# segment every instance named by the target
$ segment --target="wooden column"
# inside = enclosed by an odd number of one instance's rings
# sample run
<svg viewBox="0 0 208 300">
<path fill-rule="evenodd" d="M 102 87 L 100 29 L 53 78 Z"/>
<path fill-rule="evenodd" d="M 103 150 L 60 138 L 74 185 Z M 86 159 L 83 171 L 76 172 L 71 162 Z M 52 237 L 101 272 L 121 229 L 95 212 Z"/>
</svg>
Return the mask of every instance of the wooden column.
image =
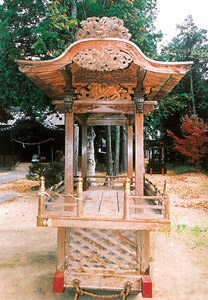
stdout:
<svg viewBox="0 0 208 300">
<path fill-rule="evenodd" d="M 139 196 L 143 196 L 143 181 L 144 163 L 144 159 L 143 140 L 143 113 L 135 113 L 135 194 Z"/>
<path fill-rule="evenodd" d="M 125 183 L 124 190 L 124 200 L 123 215 L 123 219 L 124 219 L 128 220 L 129 218 L 129 200 L 128 196 L 130 195 L 130 180 L 127 176 Z"/>
<path fill-rule="evenodd" d="M 133 126 L 131 125 L 127 125 L 127 176 L 130 180 L 131 184 L 133 183 Z"/>
<path fill-rule="evenodd" d="M 66 236 L 66 228 L 58 228 L 57 233 L 57 270 L 60 271 L 64 271 L 65 250 Z"/>
<path fill-rule="evenodd" d="M 77 217 L 80 217 L 78 218 L 82 217 L 83 211 L 83 198 L 82 194 L 83 190 L 83 180 L 80 176 L 78 179 L 77 188 Z"/>
<path fill-rule="evenodd" d="M 141 268 L 141 275 L 149 275 L 150 271 L 150 232 L 148 231 L 142 231 L 141 234 Z"/>
<path fill-rule="evenodd" d="M 46 206 L 42 204 L 44 203 L 42 202 L 45 202 L 46 198 L 45 194 L 44 196 L 45 190 L 45 179 L 43 176 L 39 179 L 41 179 L 40 184 L 40 192 L 39 199 L 38 212 L 38 216 L 42 216 L 45 212 L 45 210 Z"/>
<path fill-rule="evenodd" d="M 143 180 L 144 172 L 144 164 L 143 129 L 143 121 L 144 103 L 144 99 L 140 98 L 136 99 L 136 103 L 135 124 L 135 194 L 139 196 L 143 196 L 144 186 L 144 178 Z M 140 246 L 141 252 L 141 274 L 144 275 L 149 275 L 150 269 L 150 232 L 148 231 L 141 231 L 141 242 Z M 143 204 L 143 200 L 138 200 L 138 204 Z M 142 210 L 139 210 L 140 213 L 142 213 Z"/>
<path fill-rule="evenodd" d="M 74 160 L 73 162 L 74 156 L 73 154 L 74 150 L 74 140 L 73 142 L 74 136 L 74 114 L 70 112 L 71 113 L 67 112 L 66 114 L 65 112 L 65 194 L 73 194 L 74 190 Z M 65 201 L 68 202 L 73 202 L 73 199 L 69 197 L 65 197 Z"/>
<path fill-rule="evenodd" d="M 87 127 L 88 126 L 84 125 L 82 127 L 82 170 L 83 186 L 83 191 L 86 191 L 87 189 Z"/>
</svg>

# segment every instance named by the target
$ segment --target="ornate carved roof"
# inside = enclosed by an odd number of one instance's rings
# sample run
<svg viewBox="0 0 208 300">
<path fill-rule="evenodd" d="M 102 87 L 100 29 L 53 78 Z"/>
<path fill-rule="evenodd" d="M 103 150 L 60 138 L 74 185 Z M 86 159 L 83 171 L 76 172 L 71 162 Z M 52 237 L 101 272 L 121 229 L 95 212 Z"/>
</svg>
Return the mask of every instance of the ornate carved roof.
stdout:
<svg viewBox="0 0 208 300">
<path fill-rule="evenodd" d="M 170 92 L 180 79 L 184 76 L 191 66 L 193 62 L 161 62 L 150 59 L 143 54 L 139 47 L 127 39 L 130 37 L 128 31 L 123 26 L 123 21 L 115 18 L 91 18 L 82 22 L 83 29 L 79 31 L 77 37 L 79 40 L 69 46 L 62 55 L 54 59 L 45 61 L 28 61 L 18 60 L 17 63 L 21 71 L 25 74 L 56 103 L 60 103 L 66 98 L 72 97 L 76 101 L 108 101 L 130 101 L 136 98 L 142 97 L 147 101 L 161 101 L 165 95 Z"/>
</svg>

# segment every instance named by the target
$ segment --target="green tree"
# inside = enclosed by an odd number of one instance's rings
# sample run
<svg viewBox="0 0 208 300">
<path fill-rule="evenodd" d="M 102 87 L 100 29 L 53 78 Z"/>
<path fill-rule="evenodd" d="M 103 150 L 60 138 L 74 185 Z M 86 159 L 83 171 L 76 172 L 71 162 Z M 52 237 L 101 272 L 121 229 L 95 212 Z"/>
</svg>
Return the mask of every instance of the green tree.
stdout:
<svg viewBox="0 0 208 300">
<path fill-rule="evenodd" d="M 50 104 L 49 99 L 23 74 L 19 71 L 14 59 L 24 58 L 27 54 L 31 58 L 34 54 L 32 47 L 36 40 L 36 37 L 32 31 L 36 26 L 37 28 L 44 17 L 46 5 L 45 1 L 15 0 L 5 0 L 2 6 L 0 4 L 0 64 L 1 68 L 0 83 L 0 100 L 4 108 L 10 108 L 11 105 L 19 106 L 29 115 L 33 114 L 37 111 L 45 110 Z"/>
<path fill-rule="evenodd" d="M 0 7 L 0 61 L 1 65 L 0 88 L 0 98 L 2 105 L 8 109 L 11 105 L 20 106 L 23 111 L 30 115 L 36 114 L 37 111 L 44 111 L 51 103 L 50 99 L 46 96 L 23 74 L 19 72 L 14 60 L 28 58 L 49 59 L 54 58 L 61 54 L 70 43 L 74 42 L 76 33 L 80 22 L 88 17 L 95 16 L 116 16 L 123 19 L 126 26 L 132 35 L 132 41 L 138 44 L 147 55 L 152 56 L 155 54 L 157 41 L 162 35 L 154 33 L 154 21 L 156 17 L 156 0 L 140 1 L 136 0 L 132 1 L 122 0 L 109 1 L 103 0 L 84 0 L 80 1 L 72 0 L 55 0 L 51 1 L 45 0 L 5 0 Z"/>
<path fill-rule="evenodd" d="M 141 49 L 147 56 L 152 57 L 156 54 L 157 43 L 162 37 L 162 32 L 155 33 L 154 23 L 156 19 L 157 15 L 157 0 L 116 0 L 112 1 L 100 0 L 86 0 L 77 2 L 78 11 L 77 16 L 79 20 L 82 20 L 92 16 L 103 17 L 105 16 L 110 17 L 116 16 L 117 17 L 124 20 L 124 26 L 130 30 L 128 31 L 132 34 L 131 40 L 138 45 Z"/>
<path fill-rule="evenodd" d="M 84 0 L 80 1 L 70 0 L 61 1 L 56 0 L 49 3 L 46 8 L 46 13 L 38 27 L 34 28 L 33 33 L 36 35 L 37 39 L 33 46 L 35 54 L 53 58 L 61 54 L 69 44 L 75 41 L 75 38 L 80 22 L 89 17 L 95 16 L 100 18 L 105 16 L 110 17 L 115 16 L 124 20 L 124 24 L 129 30 L 132 35 L 131 40 L 139 46 L 145 54 L 152 57 L 156 54 L 157 41 L 161 39 L 162 35 L 161 33 L 155 33 L 154 21 L 156 20 L 157 12 L 156 5 L 158 0 L 136 0 L 132 1 L 122 0 L 109 1 L 103 0 Z"/>
<path fill-rule="evenodd" d="M 207 66 L 208 61 L 207 50 L 207 30 L 197 28 L 193 21 L 192 17 L 188 16 L 182 25 L 176 25 L 179 32 L 178 34 L 167 46 L 162 48 L 160 60 L 169 61 L 193 61 L 193 66 L 191 72 L 188 72 L 172 91 L 161 102 L 158 107 L 150 116 L 146 116 L 145 121 L 146 127 L 145 125 L 146 136 L 149 136 L 150 132 L 154 132 L 152 139 L 161 139 L 165 141 L 166 149 L 167 151 L 172 145 L 172 141 L 167 134 L 167 130 L 172 131 L 177 136 L 181 137 L 181 132 L 180 128 L 184 115 L 191 115 L 195 112 L 194 107 L 197 115 L 205 121 L 208 120 L 207 112 L 208 108 L 208 104 L 207 100 L 208 96 L 208 85 L 207 74 L 208 70 Z"/>
<path fill-rule="evenodd" d="M 163 60 L 176 61 L 193 61 L 193 66 L 191 72 L 187 73 L 184 77 L 171 93 L 172 97 L 186 93 L 188 97 L 191 97 L 191 100 L 187 109 L 191 110 L 194 114 L 194 105 L 197 114 L 205 120 L 208 120 L 207 112 L 208 106 L 207 98 L 208 96 L 208 54 L 208 43 L 207 30 L 203 29 L 199 29 L 194 23 L 192 16 L 188 16 L 182 25 L 177 25 L 177 29 L 179 30 L 179 34 L 172 41 L 168 46 L 163 48 L 161 53 L 161 57 Z M 191 88 L 193 83 L 193 89 Z M 183 98 L 180 100 L 183 101 Z"/>
<path fill-rule="evenodd" d="M 77 1 L 73 0 L 60 1 L 56 0 L 57 1 L 51 1 L 46 5 L 45 14 L 38 27 L 36 27 L 32 30 L 36 37 L 35 43 L 33 43 L 32 48 L 36 55 L 45 59 L 49 59 L 54 58 L 62 54 L 65 49 L 73 42 L 75 41 L 75 37 L 78 29 L 77 8 Z"/>
</svg>

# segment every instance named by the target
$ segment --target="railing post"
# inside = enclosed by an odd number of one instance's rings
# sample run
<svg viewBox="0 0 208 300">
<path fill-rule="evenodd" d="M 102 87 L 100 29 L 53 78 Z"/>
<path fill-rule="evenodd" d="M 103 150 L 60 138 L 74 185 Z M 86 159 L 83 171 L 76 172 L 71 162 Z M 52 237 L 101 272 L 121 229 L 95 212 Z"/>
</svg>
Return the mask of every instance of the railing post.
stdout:
<svg viewBox="0 0 208 300">
<path fill-rule="evenodd" d="M 83 200 L 82 202 L 83 198 L 82 196 L 83 188 L 83 180 L 80 176 L 78 179 L 77 188 L 77 217 L 81 217 L 82 216 L 83 208 Z"/>
<path fill-rule="evenodd" d="M 45 212 L 45 205 L 43 205 L 43 203 L 45 200 L 45 194 L 44 196 L 45 190 L 45 178 L 42 176 L 40 179 L 40 192 L 39 199 L 38 214 L 40 216 L 44 214 Z"/>
<path fill-rule="evenodd" d="M 163 192 L 164 196 L 167 196 L 169 185 L 169 181 L 167 180 L 164 181 L 164 185 Z"/>
<path fill-rule="evenodd" d="M 170 200 L 168 194 L 169 182 L 170 181 L 166 180 L 164 182 L 164 187 L 163 191 L 164 199 L 165 213 L 165 217 L 168 221 L 170 218 Z"/>
<path fill-rule="evenodd" d="M 128 220 L 129 218 L 129 197 L 128 197 L 130 194 L 130 179 L 127 177 L 125 181 L 124 192 L 124 203 L 123 214 L 123 218 Z"/>
</svg>

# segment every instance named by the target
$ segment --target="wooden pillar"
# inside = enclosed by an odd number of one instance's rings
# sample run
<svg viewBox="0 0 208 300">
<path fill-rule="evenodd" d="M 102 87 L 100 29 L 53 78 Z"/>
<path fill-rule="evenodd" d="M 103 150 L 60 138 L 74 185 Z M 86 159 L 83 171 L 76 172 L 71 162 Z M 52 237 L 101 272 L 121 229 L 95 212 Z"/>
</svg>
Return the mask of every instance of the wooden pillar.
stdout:
<svg viewBox="0 0 208 300">
<path fill-rule="evenodd" d="M 148 231 L 142 231 L 141 234 L 141 268 L 141 275 L 149 275 L 150 271 L 150 232 Z"/>
<path fill-rule="evenodd" d="M 66 112 L 65 115 L 65 193 L 66 195 L 75 193 L 74 192 L 74 154 L 73 156 L 74 150 L 74 116 L 73 112 Z M 66 234 L 67 229 L 63 227 L 64 228 L 58 228 L 57 231 L 57 271 L 64 271 L 65 259 Z M 74 202 L 73 198 L 65 196 L 65 202 Z M 73 208 L 68 207 L 67 210 L 72 210 Z"/>
<path fill-rule="evenodd" d="M 76 177 L 78 174 L 78 161 L 79 145 L 79 127 L 76 123 L 74 126 L 74 176 Z"/>
<path fill-rule="evenodd" d="M 144 159 L 143 140 L 143 113 L 135 113 L 135 194 L 139 196 L 143 196 L 143 181 L 144 163 Z"/>
<path fill-rule="evenodd" d="M 66 234 L 66 228 L 61 228 L 63 227 L 59 228 L 58 227 L 57 234 L 57 271 L 64 271 L 64 266 L 65 260 L 64 262 L 65 256 L 65 252 Z"/>
<path fill-rule="evenodd" d="M 128 220 L 129 218 L 129 198 L 128 198 L 130 194 L 130 180 L 127 176 L 125 183 L 124 190 L 124 202 L 123 215 L 123 219 L 124 219 Z"/>
<path fill-rule="evenodd" d="M 136 103 L 135 124 L 135 194 L 139 196 L 143 196 L 144 187 L 144 178 L 143 180 L 144 172 L 144 164 L 143 129 L 143 117 L 144 101 L 141 97 L 140 99 L 136 99 Z M 150 271 L 150 232 L 148 231 L 141 231 L 141 239 L 140 243 L 141 255 L 141 275 L 149 275 Z M 143 200 L 138 200 L 138 204 L 143 204 Z M 140 213 L 142 213 L 142 210 L 139 210 Z"/>
<path fill-rule="evenodd" d="M 43 202 L 45 202 L 45 198 L 46 198 L 44 194 L 45 192 L 45 179 L 43 176 L 39 179 L 41 179 L 40 184 L 40 192 L 39 199 L 38 212 L 38 216 L 42 216 L 45 212 L 45 205 L 43 205 Z"/>
<path fill-rule="evenodd" d="M 73 194 L 74 190 L 74 160 L 73 162 L 74 156 L 73 154 L 74 150 L 74 114 L 70 112 L 71 113 L 67 112 L 66 114 L 65 112 L 65 194 Z M 68 202 L 73 202 L 73 199 L 69 197 L 65 197 L 65 201 Z"/>
<path fill-rule="evenodd" d="M 133 126 L 131 125 L 127 125 L 127 176 L 130 180 L 131 184 L 133 183 Z"/>
<path fill-rule="evenodd" d="M 87 127 L 88 126 L 84 125 L 82 127 L 82 170 L 83 186 L 83 191 L 86 191 L 87 189 Z"/>
<path fill-rule="evenodd" d="M 83 209 L 83 198 L 82 194 L 83 188 L 83 180 L 80 176 L 78 179 L 77 188 L 77 217 L 80 217 L 78 218 L 82 217 Z"/>
</svg>

